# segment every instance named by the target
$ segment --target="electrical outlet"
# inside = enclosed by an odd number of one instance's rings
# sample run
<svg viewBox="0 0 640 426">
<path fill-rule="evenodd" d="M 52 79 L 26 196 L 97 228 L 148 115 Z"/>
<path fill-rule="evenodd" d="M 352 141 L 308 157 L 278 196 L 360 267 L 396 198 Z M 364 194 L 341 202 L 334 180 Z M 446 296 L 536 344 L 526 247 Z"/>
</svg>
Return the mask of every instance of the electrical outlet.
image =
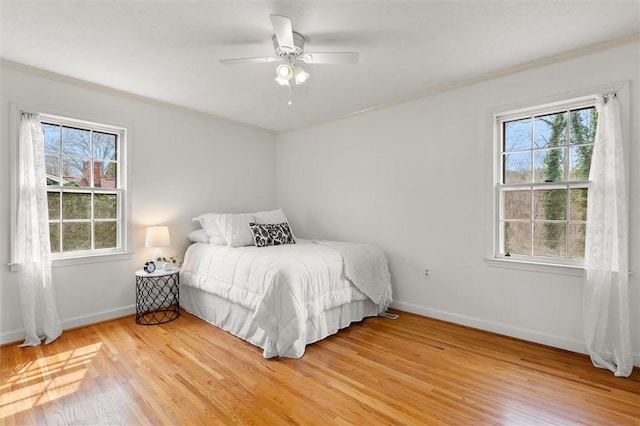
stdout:
<svg viewBox="0 0 640 426">
<path fill-rule="evenodd" d="M 431 269 L 428 267 L 424 267 L 424 272 L 423 274 L 424 278 L 429 279 L 431 278 Z"/>
</svg>

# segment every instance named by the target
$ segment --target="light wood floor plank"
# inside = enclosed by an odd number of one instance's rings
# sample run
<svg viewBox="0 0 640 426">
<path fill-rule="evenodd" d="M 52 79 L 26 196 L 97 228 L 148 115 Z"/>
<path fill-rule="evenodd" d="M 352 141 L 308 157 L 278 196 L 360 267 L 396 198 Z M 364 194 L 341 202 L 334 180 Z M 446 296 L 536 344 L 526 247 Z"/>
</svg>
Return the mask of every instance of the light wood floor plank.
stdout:
<svg viewBox="0 0 640 426">
<path fill-rule="evenodd" d="M 157 326 L 136 325 L 133 316 L 65 332 L 51 345 L 24 349 L 11 344 L 0 348 L 0 425 L 104 425 L 321 424 L 389 424 L 441 424 L 464 425 L 487 424 L 561 424 L 640 425 L 640 373 L 637 368 L 629 379 L 616 378 L 609 372 L 594 368 L 585 356 L 402 312 L 398 319 L 370 318 L 308 347 L 303 359 L 263 359 L 261 350 L 184 312 L 176 321 Z"/>
</svg>

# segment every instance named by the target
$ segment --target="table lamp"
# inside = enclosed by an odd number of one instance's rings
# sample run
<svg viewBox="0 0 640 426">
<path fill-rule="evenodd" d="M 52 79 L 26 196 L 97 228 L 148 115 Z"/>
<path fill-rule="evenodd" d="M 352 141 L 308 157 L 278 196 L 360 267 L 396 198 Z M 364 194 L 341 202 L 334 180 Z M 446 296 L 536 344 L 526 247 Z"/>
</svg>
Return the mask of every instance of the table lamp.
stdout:
<svg viewBox="0 0 640 426">
<path fill-rule="evenodd" d="M 155 248 L 152 259 L 155 263 L 160 254 L 160 247 L 167 247 L 171 245 L 169 231 L 167 226 L 154 226 L 152 227 L 147 227 L 146 229 L 145 248 Z"/>
</svg>

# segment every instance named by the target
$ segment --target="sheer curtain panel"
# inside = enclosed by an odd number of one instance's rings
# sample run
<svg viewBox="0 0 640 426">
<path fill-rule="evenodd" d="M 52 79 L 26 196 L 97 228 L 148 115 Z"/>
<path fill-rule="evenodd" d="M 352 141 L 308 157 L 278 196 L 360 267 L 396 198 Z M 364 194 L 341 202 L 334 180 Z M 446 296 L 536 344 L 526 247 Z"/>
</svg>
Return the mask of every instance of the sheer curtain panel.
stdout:
<svg viewBox="0 0 640 426">
<path fill-rule="evenodd" d="M 38 346 L 44 337 L 46 345 L 61 335 L 62 331 L 56 308 L 52 279 L 45 164 L 43 134 L 38 116 L 22 112 L 20 117 L 19 138 L 19 146 L 18 207 L 16 240 L 16 262 L 20 268 L 20 287 L 22 314 L 26 335 L 25 342 L 20 346 Z"/>
<path fill-rule="evenodd" d="M 588 220 L 586 231 L 585 254 L 586 283 L 584 297 L 584 323 L 586 344 L 593 364 L 597 367 L 610 369 L 616 376 L 629 377 L 633 368 L 632 352 L 630 338 L 630 326 L 628 288 L 628 218 L 625 164 L 622 141 L 619 103 L 616 94 L 602 96 L 597 102 L 598 118 L 596 135 L 591 164 L 587 214 Z"/>
</svg>

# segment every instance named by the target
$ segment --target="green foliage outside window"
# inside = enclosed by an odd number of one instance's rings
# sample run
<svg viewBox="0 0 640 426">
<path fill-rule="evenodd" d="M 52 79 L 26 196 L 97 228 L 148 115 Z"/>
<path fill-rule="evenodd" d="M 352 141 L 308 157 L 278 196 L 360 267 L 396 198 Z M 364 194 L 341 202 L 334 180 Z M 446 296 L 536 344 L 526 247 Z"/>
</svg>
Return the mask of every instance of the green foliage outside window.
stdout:
<svg viewBox="0 0 640 426">
<path fill-rule="evenodd" d="M 60 242 L 65 252 L 70 251 L 112 248 L 117 247 L 117 207 L 118 203 L 117 194 L 63 193 L 50 191 L 48 195 L 50 227 L 50 236 L 52 252 L 60 252 Z M 92 233 L 93 235 L 93 248 L 92 245 Z M 59 216 L 62 210 L 62 217 Z"/>
</svg>

